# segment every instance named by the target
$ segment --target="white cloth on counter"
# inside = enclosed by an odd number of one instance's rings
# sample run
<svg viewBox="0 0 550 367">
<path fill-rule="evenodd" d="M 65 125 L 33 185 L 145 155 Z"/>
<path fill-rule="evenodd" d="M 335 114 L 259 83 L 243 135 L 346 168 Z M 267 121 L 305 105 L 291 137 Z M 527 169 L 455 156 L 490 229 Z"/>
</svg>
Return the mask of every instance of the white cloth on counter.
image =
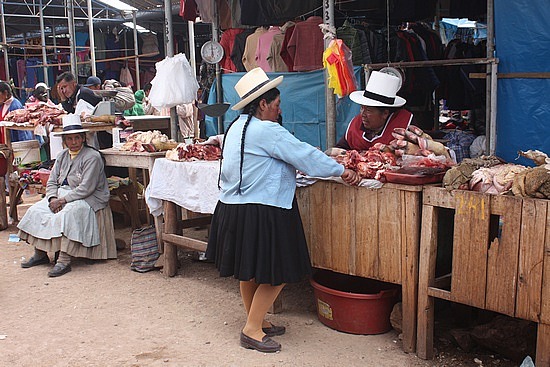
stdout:
<svg viewBox="0 0 550 367">
<path fill-rule="evenodd" d="M 345 183 L 341 177 L 332 177 L 324 178 L 312 177 L 302 174 L 298 172 L 296 176 L 296 187 L 304 187 L 309 186 L 313 184 L 319 180 L 334 181 L 345 185 L 349 184 Z M 362 179 L 357 186 L 362 187 L 376 189 L 383 187 L 383 183 L 377 180 L 373 179 Z"/>
<path fill-rule="evenodd" d="M 156 159 L 150 181 L 145 192 L 145 199 L 152 215 L 157 216 L 163 214 L 163 200 L 170 201 L 188 210 L 199 213 L 212 214 L 217 204 L 219 195 L 218 184 L 219 161 L 204 161 L 182 162 L 171 161 L 165 158 Z"/>
<path fill-rule="evenodd" d="M 213 214 L 219 198 L 218 182 L 219 168 L 219 161 L 206 161 L 178 162 L 169 160 L 165 158 L 158 158 L 155 162 L 149 183 L 145 192 L 145 200 L 153 217 L 163 215 L 163 200 L 171 201 L 181 207 L 194 212 L 208 214 Z M 297 187 L 309 186 L 321 179 L 296 173 Z M 372 179 L 363 179 L 358 186 L 369 188 L 379 188 L 383 186 L 382 182 Z M 343 180 L 339 177 L 321 178 L 323 179 L 338 182 L 344 184 Z"/>
</svg>

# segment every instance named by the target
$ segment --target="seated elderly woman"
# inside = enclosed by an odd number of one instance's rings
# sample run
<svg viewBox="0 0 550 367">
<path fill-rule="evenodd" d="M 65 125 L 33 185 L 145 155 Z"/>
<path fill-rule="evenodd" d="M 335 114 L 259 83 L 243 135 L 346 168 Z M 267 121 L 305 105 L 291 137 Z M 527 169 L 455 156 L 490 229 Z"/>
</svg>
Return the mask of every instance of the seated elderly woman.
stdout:
<svg viewBox="0 0 550 367">
<path fill-rule="evenodd" d="M 78 115 L 69 115 L 63 118 L 63 132 L 56 133 L 61 136 L 66 149 L 59 153 L 48 180 L 45 198 L 30 207 L 18 225 L 20 237 L 35 247 L 34 255 L 26 262 L 20 263 L 24 269 L 43 264 L 51 264 L 47 252 L 59 254 L 55 266 L 49 271 L 48 276 L 57 277 L 71 271 L 71 257 L 79 257 L 91 259 L 109 259 L 117 257 L 111 209 L 108 205 L 109 197 L 108 183 L 104 172 L 104 162 L 98 151 L 86 145 L 85 134 L 88 130 L 82 128 Z"/>
</svg>

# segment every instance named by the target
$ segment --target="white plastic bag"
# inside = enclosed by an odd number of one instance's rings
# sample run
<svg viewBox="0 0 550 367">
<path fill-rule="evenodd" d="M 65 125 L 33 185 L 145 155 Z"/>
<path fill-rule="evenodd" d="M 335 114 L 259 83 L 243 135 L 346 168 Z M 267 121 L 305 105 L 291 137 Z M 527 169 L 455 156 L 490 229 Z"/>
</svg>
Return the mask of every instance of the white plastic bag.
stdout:
<svg viewBox="0 0 550 367">
<path fill-rule="evenodd" d="M 179 54 L 172 57 L 167 57 L 163 60 L 155 64 L 156 70 L 156 75 L 151 82 L 152 86 L 149 96 L 149 100 L 154 107 L 158 109 L 165 107 L 169 108 L 181 104 L 193 102 L 197 97 L 197 93 L 199 86 L 194 73 L 187 59 L 184 54 Z"/>
</svg>

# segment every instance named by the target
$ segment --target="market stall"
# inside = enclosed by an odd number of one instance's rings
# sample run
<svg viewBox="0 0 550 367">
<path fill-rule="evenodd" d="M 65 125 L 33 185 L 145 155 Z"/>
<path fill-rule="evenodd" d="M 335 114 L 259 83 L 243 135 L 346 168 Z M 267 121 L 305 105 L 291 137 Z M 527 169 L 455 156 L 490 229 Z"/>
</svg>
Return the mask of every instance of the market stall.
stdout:
<svg viewBox="0 0 550 367">
<path fill-rule="evenodd" d="M 297 197 L 311 257 L 312 266 L 352 275 L 398 284 L 402 285 L 403 317 L 403 349 L 408 352 L 414 352 L 416 341 L 416 315 L 421 208 L 422 186 L 390 184 L 385 184 L 382 188 L 374 189 L 347 186 L 333 182 L 320 181 L 315 184 L 297 189 Z"/>
<path fill-rule="evenodd" d="M 550 200 L 497 195 L 460 190 L 449 191 L 439 187 L 425 187 L 423 191 L 418 294 L 418 328 L 417 355 L 422 358 L 433 358 L 434 326 L 434 299 L 442 299 L 504 314 L 538 323 L 538 333 L 536 349 L 536 366 L 550 366 L 550 258 L 548 250 L 550 246 Z M 436 277 L 436 264 L 438 249 L 438 231 L 443 224 L 439 221 L 444 210 L 452 212 L 454 218 L 452 232 L 452 267 L 450 276 L 440 275 Z"/>
</svg>

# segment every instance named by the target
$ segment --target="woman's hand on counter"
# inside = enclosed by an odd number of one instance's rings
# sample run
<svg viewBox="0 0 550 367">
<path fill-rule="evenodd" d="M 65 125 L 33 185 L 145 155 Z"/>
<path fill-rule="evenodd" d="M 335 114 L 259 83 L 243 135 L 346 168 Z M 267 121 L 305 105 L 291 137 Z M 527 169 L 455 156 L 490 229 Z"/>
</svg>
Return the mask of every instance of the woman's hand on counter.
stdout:
<svg viewBox="0 0 550 367">
<path fill-rule="evenodd" d="M 354 171 L 349 169 L 345 169 L 343 175 L 342 173 L 341 177 L 344 181 L 350 185 L 356 185 L 361 181 L 361 177 Z"/>
<path fill-rule="evenodd" d="M 49 207 L 50 209 L 53 213 L 57 213 L 63 209 L 66 203 L 66 200 L 63 198 L 54 198 L 56 199 L 52 199 L 49 203 Z"/>
</svg>

